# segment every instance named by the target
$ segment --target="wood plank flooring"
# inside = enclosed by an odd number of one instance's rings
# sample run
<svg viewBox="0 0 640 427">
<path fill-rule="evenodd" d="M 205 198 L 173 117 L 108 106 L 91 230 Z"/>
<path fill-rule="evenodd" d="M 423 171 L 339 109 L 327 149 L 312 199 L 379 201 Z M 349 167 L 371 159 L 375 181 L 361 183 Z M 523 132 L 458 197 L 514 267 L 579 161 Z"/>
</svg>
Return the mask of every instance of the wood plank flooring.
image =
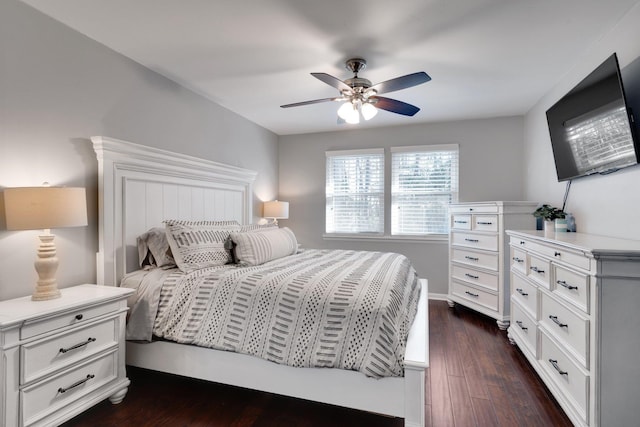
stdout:
<svg viewBox="0 0 640 427">
<path fill-rule="evenodd" d="M 427 426 L 483 427 L 488 426 L 571 426 L 570 422 L 516 347 L 510 345 L 504 331 L 499 331 L 495 321 L 458 305 L 452 310 L 444 301 L 430 301 L 430 366 L 426 380 L 426 410 Z M 323 427 L 327 426 L 398 427 L 403 425 L 402 420 L 338 407 L 310 402 L 129 367 L 128 374 L 132 382 L 124 402 L 118 405 L 103 402 L 66 423 L 63 427 L 160 426 L 200 426 L 269 427 L 282 426 Z"/>
</svg>

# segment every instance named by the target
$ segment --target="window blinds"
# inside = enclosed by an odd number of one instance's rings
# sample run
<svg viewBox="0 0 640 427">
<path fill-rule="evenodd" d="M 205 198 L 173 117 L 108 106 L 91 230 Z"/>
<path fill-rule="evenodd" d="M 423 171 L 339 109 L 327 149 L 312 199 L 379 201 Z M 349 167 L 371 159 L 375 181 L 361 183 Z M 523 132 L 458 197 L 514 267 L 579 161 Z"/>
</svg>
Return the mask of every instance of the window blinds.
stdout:
<svg viewBox="0 0 640 427">
<path fill-rule="evenodd" d="M 384 230 L 384 153 L 383 149 L 367 150 L 327 151 L 326 174 L 326 233 L 369 233 L 382 234 Z"/>
<path fill-rule="evenodd" d="M 457 145 L 436 145 L 420 147 L 397 147 L 391 148 L 392 158 L 392 178 L 391 235 L 400 235 L 446 234 L 449 230 L 448 211 L 448 205 L 452 202 L 457 202 L 458 196 L 458 174 L 459 158 Z"/>
</svg>

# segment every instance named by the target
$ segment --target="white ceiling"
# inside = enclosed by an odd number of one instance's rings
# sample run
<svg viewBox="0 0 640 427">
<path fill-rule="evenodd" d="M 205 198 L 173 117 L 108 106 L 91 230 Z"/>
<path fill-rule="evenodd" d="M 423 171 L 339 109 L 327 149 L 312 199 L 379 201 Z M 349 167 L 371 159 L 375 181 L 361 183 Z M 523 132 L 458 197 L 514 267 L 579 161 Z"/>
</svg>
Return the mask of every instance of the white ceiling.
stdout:
<svg viewBox="0 0 640 427">
<path fill-rule="evenodd" d="M 280 135 L 369 127 L 525 114 L 588 50 L 589 46 L 609 31 L 639 0 L 238 0 L 22 0 L 34 7 L 95 40 L 266 128 Z M 343 80 L 352 76 L 344 67 L 344 61 L 352 57 L 364 57 L 369 66 L 359 75 L 376 83 L 418 71 L 426 71 L 434 79 L 426 84 L 384 95 L 419 106 L 421 110 L 413 118 L 382 111 L 369 122 L 356 125 L 338 125 L 336 121 L 337 102 L 282 109 L 279 105 L 339 95 L 338 91 L 311 76 L 310 72 L 324 72 Z"/>
</svg>

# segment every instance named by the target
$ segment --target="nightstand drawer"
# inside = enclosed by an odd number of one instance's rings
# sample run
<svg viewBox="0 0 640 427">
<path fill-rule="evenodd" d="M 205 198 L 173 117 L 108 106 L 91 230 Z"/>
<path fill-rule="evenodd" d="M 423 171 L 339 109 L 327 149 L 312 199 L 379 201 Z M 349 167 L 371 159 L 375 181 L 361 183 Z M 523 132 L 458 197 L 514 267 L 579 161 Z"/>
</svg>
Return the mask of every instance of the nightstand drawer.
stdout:
<svg viewBox="0 0 640 427">
<path fill-rule="evenodd" d="M 45 318 L 39 318 L 33 322 L 28 321 L 21 327 L 20 334 L 20 339 L 25 339 L 56 330 L 63 327 L 75 325 L 80 325 L 87 322 L 92 319 L 118 310 L 119 306 L 119 302 L 115 301 L 109 303 L 100 305 L 85 307 L 59 315 Z"/>
<path fill-rule="evenodd" d="M 39 382 L 31 386 L 23 388 L 20 393 L 22 408 L 22 418 L 26 427 L 51 414 L 68 404 L 77 400 L 117 378 L 117 348 L 88 362 L 70 369 L 45 381 Z"/>
<path fill-rule="evenodd" d="M 77 362 L 110 347 L 117 346 L 118 342 L 116 319 L 110 319 L 105 321 L 79 329 L 74 329 L 68 332 L 21 346 L 21 383 L 26 384 L 38 378 Z"/>
</svg>

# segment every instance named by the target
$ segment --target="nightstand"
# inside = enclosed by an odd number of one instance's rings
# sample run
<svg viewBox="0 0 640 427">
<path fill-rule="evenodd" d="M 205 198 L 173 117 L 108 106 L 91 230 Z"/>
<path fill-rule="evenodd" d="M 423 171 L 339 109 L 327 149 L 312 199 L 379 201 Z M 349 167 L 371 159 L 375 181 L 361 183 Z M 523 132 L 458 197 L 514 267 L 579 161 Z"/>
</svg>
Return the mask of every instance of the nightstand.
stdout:
<svg viewBox="0 0 640 427">
<path fill-rule="evenodd" d="M 126 299 L 132 293 L 133 289 L 92 285 L 81 285 L 62 289 L 62 298 L 45 301 L 32 301 L 30 296 L 0 302 L 0 402 L 0 425 L 9 427 L 56 426 L 108 397 L 115 405 L 123 400 L 130 382 L 125 372 L 125 320 L 127 309 Z"/>
</svg>

